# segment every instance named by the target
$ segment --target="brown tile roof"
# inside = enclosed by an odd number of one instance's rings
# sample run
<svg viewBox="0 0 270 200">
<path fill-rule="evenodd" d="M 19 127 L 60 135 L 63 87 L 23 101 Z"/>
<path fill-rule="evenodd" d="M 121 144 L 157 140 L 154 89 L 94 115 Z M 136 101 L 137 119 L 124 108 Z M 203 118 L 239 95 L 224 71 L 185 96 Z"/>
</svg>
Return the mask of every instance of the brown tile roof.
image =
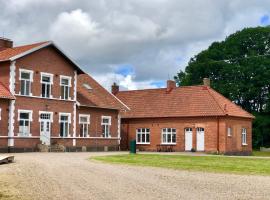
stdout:
<svg viewBox="0 0 270 200">
<path fill-rule="evenodd" d="M 0 61 L 6 61 L 15 56 L 19 55 L 28 51 L 32 49 L 40 46 L 44 44 L 49 43 L 48 41 L 44 41 L 46 42 L 42 42 L 28 45 L 21 46 L 10 48 L 5 49 L 1 51 L 0 52 Z"/>
<path fill-rule="evenodd" d="M 77 99 L 78 101 L 81 106 L 94 107 L 106 108 L 111 109 L 123 110 L 127 110 L 128 108 L 119 100 L 113 95 L 110 93 L 98 83 L 91 77 L 87 74 L 83 74 L 78 76 L 78 84 Z"/>
<path fill-rule="evenodd" d="M 122 113 L 124 118 L 139 118 L 162 117 L 184 117 L 207 116 L 223 116 L 227 115 L 241 117 L 250 118 L 254 118 L 254 116 L 245 111 L 235 104 L 209 87 L 205 86 L 183 86 L 174 89 L 168 92 L 166 88 L 156 89 L 137 90 L 131 91 L 120 91 L 116 96 L 126 104 L 130 109 L 130 111 Z"/>
<path fill-rule="evenodd" d="M 15 97 L 14 97 L 6 86 L 4 86 L 4 84 L 0 82 L 0 98 L 9 99 L 15 99 Z"/>
</svg>

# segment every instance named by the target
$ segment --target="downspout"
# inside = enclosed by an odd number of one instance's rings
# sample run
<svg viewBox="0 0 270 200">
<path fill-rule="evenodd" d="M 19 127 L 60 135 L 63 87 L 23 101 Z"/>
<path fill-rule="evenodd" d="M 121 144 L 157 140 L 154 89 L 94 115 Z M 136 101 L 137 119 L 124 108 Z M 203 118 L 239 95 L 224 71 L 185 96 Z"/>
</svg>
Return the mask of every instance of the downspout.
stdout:
<svg viewBox="0 0 270 200">
<path fill-rule="evenodd" d="M 219 125 L 220 120 L 219 122 L 219 117 L 217 117 L 217 152 L 218 154 L 220 150 L 219 147 L 219 139 L 220 135 L 219 137 L 220 133 L 220 131 L 219 128 L 220 130 Z"/>
</svg>

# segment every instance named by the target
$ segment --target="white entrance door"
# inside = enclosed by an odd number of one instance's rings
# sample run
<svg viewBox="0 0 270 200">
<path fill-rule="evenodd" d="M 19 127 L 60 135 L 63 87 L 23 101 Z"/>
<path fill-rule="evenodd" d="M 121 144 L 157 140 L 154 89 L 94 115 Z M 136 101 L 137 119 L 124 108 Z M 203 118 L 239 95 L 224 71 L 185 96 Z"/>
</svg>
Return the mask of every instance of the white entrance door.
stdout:
<svg viewBox="0 0 270 200">
<path fill-rule="evenodd" d="M 197 151 L 204 151 L 204 128 L 197 128 Z"/>
<path fill-rule="evenodd" d="M 51 128 L 51 119 L 50 121 L 51 117 L 50 114 L 46 113 L 47 114 L 43 113 L 45 114 L 42 113 L 40 116 L 40 139 L 42 143 L 43 144 L 50 145 Z"/>
<path fill-rule="evenodd" d="M 185 131 L 185 151 L 191 151 L 192 147 L 192 137 L 193 139 L 192 134 L 192 128 L 186 128 Z"/>
</svg>

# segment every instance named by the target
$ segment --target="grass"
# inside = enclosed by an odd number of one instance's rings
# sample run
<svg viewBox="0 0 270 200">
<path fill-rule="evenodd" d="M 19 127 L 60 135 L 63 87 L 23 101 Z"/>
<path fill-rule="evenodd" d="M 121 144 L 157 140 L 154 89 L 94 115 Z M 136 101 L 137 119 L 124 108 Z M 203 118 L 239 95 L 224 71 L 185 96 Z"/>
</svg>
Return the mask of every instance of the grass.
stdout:
<svg viewBox="0 0 270 200">
<path fill-rule="evenodd" d="M 253 151 L 252 155 L 255 156 L 266 157 L 270 157 L 270 152 L 254 151 Z"/>
<path fill-rule="evenodd" d="M 138 154 L 134 155 L 122 155 L 104 156 L 100 156 L 92 158 L 92 159 L 108 163 L 119 164 L 125 164 L 137 166 L 142 166 L 157 167 L 173 169 L 182 170 L 202 171 L 206 172 L 229 173 L 239 174 L 270 175 L 270 159 L 256 158 L 238 157 L 216 156 L 199 156 L 167 155 L 145 154 Z"/>
</svg>

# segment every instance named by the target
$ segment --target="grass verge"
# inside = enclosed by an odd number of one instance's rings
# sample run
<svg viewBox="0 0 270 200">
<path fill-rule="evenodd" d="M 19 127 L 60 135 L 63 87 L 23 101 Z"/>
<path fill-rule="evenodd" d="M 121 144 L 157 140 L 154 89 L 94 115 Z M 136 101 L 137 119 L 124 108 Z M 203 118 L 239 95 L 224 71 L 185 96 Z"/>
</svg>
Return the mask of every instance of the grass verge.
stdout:
<svg viewBox="0 0 270 200">
<path fill-rule="evenodd" d="M 270 152 L 254 151 L 252 153 L 253 156 L 266 157 L 270 157 Z"/>
<path fill-rule="evenodd" d="M 207 172 L 230 173 L 238 174 L 261 175 L 270 175 L 270 159 L 255 158 L 251 158 L 219 156 L 193 156 L 171 155 L 165 155 L 143 154 L 138 154 L 134 155 L 121 155 L 105 156 L 101 156 L 93 157 L 92 159 L 108 163 L 121 164 L 125 164 L 139 166 L 143 166 L 158 167 L 183 170 L 203 171 Z"/>
</svg>

